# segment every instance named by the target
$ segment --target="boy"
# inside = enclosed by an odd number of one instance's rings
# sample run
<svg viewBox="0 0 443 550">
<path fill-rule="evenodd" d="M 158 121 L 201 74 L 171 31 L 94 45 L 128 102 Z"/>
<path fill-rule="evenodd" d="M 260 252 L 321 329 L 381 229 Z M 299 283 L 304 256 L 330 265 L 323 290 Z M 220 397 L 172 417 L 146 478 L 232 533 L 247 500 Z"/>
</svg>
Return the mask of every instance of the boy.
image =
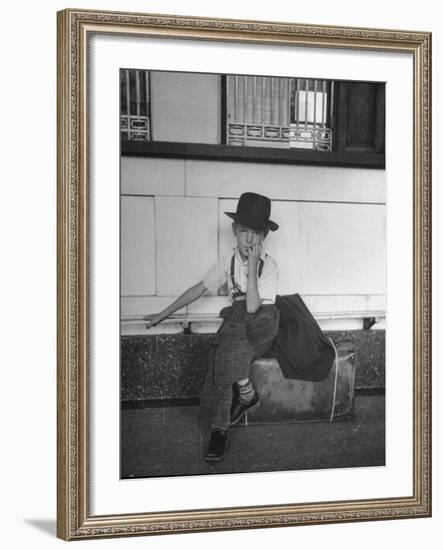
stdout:
<svg viewBox="0 0 443 550">
<path fill-rule="evenodd" d="M 159 323 L 173 313 L 196 300 L 206 291 L 216 293 L 220 287 L 227 283 L 231 305 L 221 310 L 220 315 L 224 320 L 216 335 L 216 344 L 214 360 L 210 362 L 205 384 L 202 401 L 212 400 L 211 436 L 205 457 L 206 461 L 219 461 L 223 458 L 228 440 L 228 425 L 237 423 L 248 411 L 255 410 L 260 404 L 259 398 L 248 378 L 251 361 L 267 352 L 278 331 L 279 314 L 275 304 L 278 270 L 275 260 L 263 251 L 263 241 L 269 231 L 277 231 L 278 225 L 270 219 L 271 203 L 268 197 L 253 193 L 245 193 L 240 196 L 236 212 L 224 212 L 233 220 L 232 227 L 238 246 L 227 255 L 219 259 L 199 283 L 188 289 L 174 302 L 158 314 L 145 316 L 148 328 Z"/>
</svg>

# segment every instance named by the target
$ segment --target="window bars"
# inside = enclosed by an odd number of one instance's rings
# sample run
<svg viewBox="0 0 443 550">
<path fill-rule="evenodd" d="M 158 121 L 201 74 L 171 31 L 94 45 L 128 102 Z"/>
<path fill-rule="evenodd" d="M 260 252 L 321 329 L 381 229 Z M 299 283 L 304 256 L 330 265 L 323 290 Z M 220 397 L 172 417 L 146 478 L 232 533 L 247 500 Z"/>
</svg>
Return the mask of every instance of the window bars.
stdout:
<svg viewBox="0 0 443 550">
<path fill-rule="evenodd" d="M 298 79 L 291 79 L 292 86 L 291 101 L 291 118 L 290 147 L 312 149 L 322 151 L 331 151 L 332 145 L 332 132 L 330 120 L 332 120 L 332 105 L 333 83 L 325 80 L 296 78 Z"/>
<path fill-rule="evenodd" d="M 326 80 L 261 76 L 226 75 L 226 145 L 310 149 L 321 151 L 332 151 L 332 114 L 334 83 Z M 121 93 L 121 136 L 123 141 L 151 141 L 152 137 L 150 112 L 151 95 L 149 70 L 123 69 L 120 77 Z"/>
<path fill-rule="evenodd" d="M 332 147 L 332 131 L 331 127 L 333 83 L 325 80 L 310 79 L 227 75 L 227 96 L 226 139 L 228 145 L 276 147 L 289 147 L 329 151 Z"/>
<path fill-rule="evenodd" d="M 122 69 L 120 75 L 120 120 L 121 138 L 125 141 L 151 141 L 150 115 L 150 80 L 149 71 L 128 69 Z"/>
</svg>

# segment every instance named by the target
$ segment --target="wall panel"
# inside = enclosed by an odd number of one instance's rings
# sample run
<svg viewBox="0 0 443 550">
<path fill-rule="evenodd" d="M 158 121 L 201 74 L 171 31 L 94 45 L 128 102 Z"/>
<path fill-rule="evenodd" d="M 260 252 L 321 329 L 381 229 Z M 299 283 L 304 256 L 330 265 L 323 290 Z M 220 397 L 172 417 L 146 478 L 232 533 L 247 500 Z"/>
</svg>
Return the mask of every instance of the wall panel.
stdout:
<svg viewBox="0 0 443 550">
<path fill-rule="evenodd" d="M 152 133 L 154 141 L 167 141 L 216 144 L 220 142 L 220 75 L 162 72 L 153 71 L 151 75 L 152 99 Z"/>
<path fill-rule="evenodd" d="M 280 229 L 274 233 L 270 232 L 265 241 L 266 248 L 279 264 L 279 293 L 298 292 L 302 294 L 385 294 L 385 206 L 353 204 L 315 203 L 272 201 L 272 219 L 280 224 Z M 220 253 L 225 253 L 235 244 L 229 218 L 223 214 L 236 209 L 236 200 L 220 200 Z"/>
<path fill-rule="evenodd" d="M 385 203 L 385 170 L 369 169 L 308 166 L 243 162 L 189 160 L 185 162 L 187 195 L 192 196 L 211 196 L 225 198 L 239 197 L 242 192 L 249 191 L 264 194 L 274 199 L 289 200 L 379 203 Z"/>
<path fill-rule="evenodd" d="M 134 197 L 122 196 L 121 202 L 121 295 L 150 295 L 156 293 L 155 268 L 155 246 L 154 223 L 154 199 L 147 197 Z"/>
<path fill-rule="evenodd" d="M 176 159 L 168 159 L 128 157 L 123 156 L 121 160 L 121 194 L 148 195 L 184 195 L 185 183 L 184 160 Z"/>
<path fill-rule="evenodd" d="M 156 215 L 157 253 L 157 295 L 179 295 L 191 285 L 200 281 L 208 269 L 217 259 L 217 199 L 157 197 L 155 201 Z"/>
</svg>

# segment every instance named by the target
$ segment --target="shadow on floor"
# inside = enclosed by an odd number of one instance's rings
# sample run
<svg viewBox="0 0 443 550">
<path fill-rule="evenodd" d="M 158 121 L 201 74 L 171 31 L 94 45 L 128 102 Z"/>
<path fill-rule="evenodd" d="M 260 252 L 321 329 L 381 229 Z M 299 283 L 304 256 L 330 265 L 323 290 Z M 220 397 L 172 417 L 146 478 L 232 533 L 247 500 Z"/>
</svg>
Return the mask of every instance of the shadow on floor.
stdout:
<svg viewBox="0 0 443 550">
<path fill-rule="evenodd" d="M 52 519 L 24 519 L 25 523 L 36 528 L 41 531 L 46 533 L 54 538 L 56 535 L 56 520 Z"/>
</svg>

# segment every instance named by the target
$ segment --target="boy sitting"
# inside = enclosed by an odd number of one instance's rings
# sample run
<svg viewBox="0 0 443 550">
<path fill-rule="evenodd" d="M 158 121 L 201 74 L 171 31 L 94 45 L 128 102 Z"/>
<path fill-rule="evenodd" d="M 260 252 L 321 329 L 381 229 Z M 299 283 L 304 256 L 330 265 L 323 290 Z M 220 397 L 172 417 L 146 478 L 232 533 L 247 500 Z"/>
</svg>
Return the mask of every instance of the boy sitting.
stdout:
<svg viewBox="0 0 443 550">
<path fill-rule="evenodd" d="M 236 212 L 224 212 L 233 220 L 232 227 L 238 246 L 227 255 L 219 259 L 199 283 L 190 288 L 160 313 L 146 316 L 148 328 L 159 323 L 173 313 L 198 299 L 207 290 L 216 294 L 220 287 L 227 283 L 231 305 L 221 310 L 220 315 L 224 320 L 216 335 L 216 346 L 214 360 L 210 362 L 203 392 L 202 401 L 210 399 L 212 403 L 211 434 L 205 458 L 208 461 L 219 461 L 223 458 L 228 440 L 228 425 L 237 423 L 248 411 L 255 410 L 261 403 L 249 379 L 249 372 L 252 361 L 267 351 L 278 331 L 279 315 L 275 303 L 278 274 L 278 268 L 274 259 L 263 251 L 262 243 L 268 232 L 278 230 L 278 225 L 270 219 L 271 203 L 268 197 L 253 193 L 245 193 L 240 196 Z"/>
</svg>

